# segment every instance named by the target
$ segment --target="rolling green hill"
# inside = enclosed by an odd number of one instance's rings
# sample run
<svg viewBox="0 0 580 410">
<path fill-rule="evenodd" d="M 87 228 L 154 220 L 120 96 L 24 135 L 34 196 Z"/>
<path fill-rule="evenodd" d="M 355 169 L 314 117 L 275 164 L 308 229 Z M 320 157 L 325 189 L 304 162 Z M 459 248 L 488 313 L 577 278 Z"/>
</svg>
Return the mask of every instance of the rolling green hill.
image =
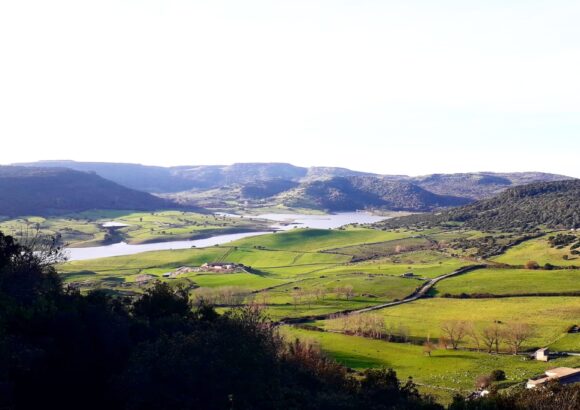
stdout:
<svg viewBox="0 0 580 410">
<path fill-rule="evenodd" d="M 151 210 L 176 207 L 174 203 L 154 196 L 150 194 L 130 189 L 105 179 L 93 173 L 88 173 L 58 168 L 44 168 L 0 166 L 0 215 L 7 216 L 36 215 L 52 215 L 84 211 L 94 209 Z"/>
<path fill-rule="evenodd" d="M 511 188 L 494 198 L 478 201 L 472 204 L 438 213 L 419 215 L 413 215 L 380 222 L 376 226 L 384 228 L 415 225 L 426 226 L 447 225 L 445 224 L 460 225 L 480 230 L 517 231 L 529 231 L 541 228 L 558 229 L 571 229 L 580 228 L 580 179 L 537 183 Z"/>
</svg>

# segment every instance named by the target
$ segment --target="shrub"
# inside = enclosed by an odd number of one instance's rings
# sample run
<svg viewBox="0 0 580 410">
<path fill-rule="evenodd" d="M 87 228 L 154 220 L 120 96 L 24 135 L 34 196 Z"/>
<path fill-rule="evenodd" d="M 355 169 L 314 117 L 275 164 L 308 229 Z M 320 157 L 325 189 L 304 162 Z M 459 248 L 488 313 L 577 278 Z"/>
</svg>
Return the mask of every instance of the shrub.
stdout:
<svg viewBox="0 0 580 410">
<path fill-rule="evenodd" d="M 506 380 L 506 375 L 504 371 L 503 370 L 495 369 L 497 370 L 493 370 L 490 375 L 492 381 L 501 381 Z"/>
</svg>

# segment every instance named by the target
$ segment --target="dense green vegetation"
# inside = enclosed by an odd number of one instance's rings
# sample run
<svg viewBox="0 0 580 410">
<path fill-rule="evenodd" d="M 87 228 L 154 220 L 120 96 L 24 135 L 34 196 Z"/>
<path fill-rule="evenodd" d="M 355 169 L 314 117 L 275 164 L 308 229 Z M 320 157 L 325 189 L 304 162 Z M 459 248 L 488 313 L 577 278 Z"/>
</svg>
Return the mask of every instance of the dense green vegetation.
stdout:
<svg viewBox="0 0 580 410">
<path fill-rule="evenodd" d="M 415 215 L 380 222 L 376 226 L 385 227 L 418 226 L 446 226 L 460 225 L 474 229 L 501 231 L 505 232 L 516 231 L 533 231 L 541 228 L 556 229 L 574 229 L 580 226 L 580 180 L 561 181 L 537 183 L 511 188 L 493 198 L 479 201 L 473 204 L 435 214 Z"/>
<path fill-rule="evenodd" d="M 320 209 L 331 211 L 350 211 L 360 209 L 382 209 L 406 211 L 425 211 L 437 208 L 462 205 L 471 201 L 461 198 L 434 194 L 408 182 L 390 181 L 382 178 L 366 176 L 356 177 L 338 177 L 326 180 L 309 182 L 280 195 L 279 199 L 283 204 L 296 207 Z"/>
<path fill-rule="evenodd" d="M 119 185 L 94 174 L 58 168 L 36 168 L 0 166 L 0 215 L 7 216 L 38 215 L 53 215 L 97 209 L 122 210 L 130 209 L 135 210 L 152 210 L 176 208 L 175 204 L 169 201 Z"/>
</svg>

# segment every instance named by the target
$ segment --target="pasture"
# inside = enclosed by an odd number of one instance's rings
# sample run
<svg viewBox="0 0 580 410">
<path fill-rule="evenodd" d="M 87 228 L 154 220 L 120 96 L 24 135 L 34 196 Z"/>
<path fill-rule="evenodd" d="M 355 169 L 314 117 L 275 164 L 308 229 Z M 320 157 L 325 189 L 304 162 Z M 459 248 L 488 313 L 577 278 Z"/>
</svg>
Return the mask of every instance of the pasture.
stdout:
<svg viewBox="0 0 580 410">
<path fill-rule="evenodd" d="M 411 376 L 418 383 L 430 387 L 451 389 L 456 392 L 466 393 L 472 391 L 475 379 L 478 375 L 487 374 L 496 369 L 504 370 L 508 379 L 501 383 L 503 387 L 524 381 L 550 368 L 558 366 L 580 366 L 580 357 L 572 357 L 555 360 L 547 363 L 530 360 L 525 360 L 522 356 L 489 354 L 470 351 L 440 349 L 433 352 L 430 357 L 425 354 L 421 346 L 403 343 L 393 343 L 353 336 L 285 327 L 282 331 L 284 336 L 289 340 L 298 339 L 319 345 L 322 350 L 345 366 L 358 370 L 381 367 L 394 368 L 402 381 Z"/>
<path fill-rule="evenodd" d="M 573 266 L 580 267 L 580 256 L 571 254 L 569 245 L 560 249 L 555 247 L 551 247 L 548 241 L 548 237 L 544 236 L 539 238 L 527 241 L 511 248 L 503 254 L 491 259 L 496 262 L 517 266 L 522 266 L 529 261 L 535 261 L 541 265 L 549 264 L 566 267 Z"/>
<path fill-rule="evenodd" d="M 547 346 L 565 334 L 570 326 L 574 325 L 580 317 L 580 297 L 517 297 L 515 298 L 485 299 L 451 299 L 441 298 L 425 299 L 373 312 L 372 314 L 382 316 L 387 326 L 404 326 L 410 338 L 424 340 L 429 337 L 434 341 L 442 335 L 441 327 L 444 322 L 461 320 L 472 322 L 477 329 L 481 329 L 498 321 L 500 328 L 506 328 L 511 323 L 526 323 L 534 329 L 534 336 L 522 344 L 524 349 L 531 349 Z M 323 328 L 340 330 L 340 324 L 339 320 L 330 320 L 318 322 Z M 477 348 L 476 342 L 467 336 L 459 346 Z M 504 344 L 503 349 L 508 350 Z"/>
<path fill-rule="evenodd" d="M 580 270 L 540 270 L 487 268 L 473 271 L 441 281 L 436 287 L 436 296 L 448 294 L 452 295 L 469 294 L 483 294 L 504 295 L 571 292 L 580 292 Z"/>
</svg>

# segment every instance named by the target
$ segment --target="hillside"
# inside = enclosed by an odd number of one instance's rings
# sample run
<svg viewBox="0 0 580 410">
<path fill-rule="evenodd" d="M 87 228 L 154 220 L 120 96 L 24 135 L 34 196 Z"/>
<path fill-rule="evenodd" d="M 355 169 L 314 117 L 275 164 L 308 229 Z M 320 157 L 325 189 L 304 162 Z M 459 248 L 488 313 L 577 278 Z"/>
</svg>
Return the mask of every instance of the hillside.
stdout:
<svg viewBox="0 0 580 410">
<path fill-rule="evenodd" d="M 376 225 L 383 228 L 388 227 L 392 228 L 413 225 L 430 226 L 452 224 L 462 224 L 467 227 L 483 230 L 510 231 L 529 231 L 544 227 L 552 229 L 563 229 L 580 228 L 580 179 L 559 181 L 535 183 L 511 188 L 493 198 L 478 201 L 472 204 L 441 212 L 421 215 L 415 215 L 384 221 Z"/>
<path fill-rule="evenodd" d="M 350 211 L 369 208 L 408 211 L 425 211 L 439 208 L 466 204 L 470 201 L 462 198 L 434 194 L 410 183 L 389 181 L 379 177 L 337 177 L 327 180 L 310 182 L 302 184 L 298 187 L 282 194 L 278 198 L 282 204 L 289 206 L 304 208 L 322 209 L 330 211 Z"/>
<path fill-rule="evenodd" d="M 413 177 L 402 175 L 381 175 L 335 167 L 323 167 L 317 166 L 306 168 L 283 163 L 240 163 L 229 165 L 190 165 L 175 167 L 161 167 L 136 164 L 64 161 L 41 161 L 32 163 L 14 164 L 27 166 L 68 168 L 81 171 L 94 172 L 102 177 L 133 189 L 153 193 L 175 193 L 192 190 L 211 190 L 221 188 L 258 184 L 263 181 L 280 180 L 303 183 L 326 180 L 338 177 L 367 176 L 382 177 L 393 182 L 411 183 L 435 194 L 473 199 L 489 198 L 511 187 L 536 182 L 545 182 L 568 179 L 566 176 L 534 172 L 508 173 L 493 173 L 489 172 L 450 174 L 436 174 Z"/>
<path fill-rule="evenodd" d="M 116 183 L 107 180 L 95 174 L 59 168 L 34 168 L 7 166 L 0 166 L 0 215 L 9 216 L 32 215 L 49 215 L 83 211 L 93 209 L 114 209 L 151 210 L 174 207 L 173 203 L 146 193 L 127 188 Z"/>
<path fill-rule="evenodd" d="M 451 195 L 474 199 L 482 199 L 491 197 L 501 192 L 510 187 L 527 184 L 535 182 L 547 182 L 568 179 L 566 176 L 535 172 L 507 173 L 496 173 L 482 172 L 479 173 L 437 174 L 410 178 L 409 181 L 429 191 L 443 195 Z"/>
</svg>

